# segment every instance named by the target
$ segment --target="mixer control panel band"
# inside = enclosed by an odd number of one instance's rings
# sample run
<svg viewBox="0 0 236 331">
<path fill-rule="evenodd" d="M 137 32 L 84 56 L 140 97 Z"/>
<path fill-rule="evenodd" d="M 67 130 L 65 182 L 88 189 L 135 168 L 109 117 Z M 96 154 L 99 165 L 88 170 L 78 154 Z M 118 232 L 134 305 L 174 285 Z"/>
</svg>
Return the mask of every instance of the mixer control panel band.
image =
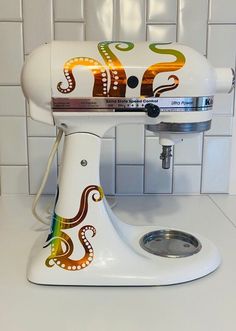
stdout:
<svg viewBox="0 0 236 331">
<path fill-rule="evenodd" d="M 92 98 L 52 98 L 52 102 L 51 104 L 53 112 L 117 112 L 115 111 L 122 112 L 140 112 L 138 111 L 145 112 L 145 106 L 150 103 L 159 107 L 161 112 L 182 112 L 203 111 L 207 111 L 212 109 L 213 103 L 213 96 L 205 96 L 203 97 L 187 97 L 183 98 L 173 97 L 151 98 L 123 98 L 104 97 Z"/>
</svg>

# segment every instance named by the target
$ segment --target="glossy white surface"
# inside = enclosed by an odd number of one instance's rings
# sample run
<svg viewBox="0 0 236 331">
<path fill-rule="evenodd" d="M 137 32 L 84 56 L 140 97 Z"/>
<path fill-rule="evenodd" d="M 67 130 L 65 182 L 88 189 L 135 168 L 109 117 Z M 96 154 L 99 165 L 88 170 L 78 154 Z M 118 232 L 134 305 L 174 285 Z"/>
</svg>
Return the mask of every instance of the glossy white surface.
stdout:
<svg viewBox="0 0 236 331">
<path fill-rule="evenodd" d="M 20 20 L 22 19 L 22 15 L 21 0 L 0 0 L 0 20 Z"/>
<path fill-rule="evenodd" d="M 42 123 L 32 120 L 29 116 L 27 119 L 28 131 L 28 136 L 31 137 L 39 137 L 44 136 L 48 137 L 55 136 L 56 134 L 56 128 L 53 126 L 52 126 Z"/>
<path fill-rule="evenodd" d="M 196 281 L 180 285 L 163 287 L 152 287 L 148 288 L 140 287 L 129 288 L 125 287 L 114 288 L 90 287 L 62 287 L 38 286 L 27 282 L 25 275 L 26 264 L 29 251 L 39 233 L 40 225 L 35 223 L 30 210 L 33 197 L 0 197 L 0 204 L 1 219 L 0 224 L 2 239 L 0 243 L 1 271 L 0 293 L 1 319 L 2 328 L 9 331 L 41 331 L 43 323 L 36 323 L 40 317 L 48 329 L 56 329 L 60 331 L 77 329 L 78 321 L 78 312 L 83 318 L 79 320 L 79 327 L 87 331 L 91 331 L 95 329 L 107 331 L 134 330 L 141 331 L 145 328 L 150 329 L 156 326 L 158 316 L 158 327 L 166 331 L 188 331 L 191 324 L 191 331 L 226 330 L 233 330 L 236 322 L 235 312 L 236 298 L 235 280 L 236 274 L 235 247 L 236 239 L 236 229 L 208 197 L 157 197 L 151 200 L 134 197 L 118 198 L 118 204 L 114 211 L 127 222 L 133 224 L 163 224 L 167 226 L 174 226 L 185 227 L 193 233 L 198 232 L 212 240 L 220 250 L 223 262 L 220 268 L 212 274 Z M 58 308 L 60 312 L 60 318 L 55 318 L 58 314 Z M 9 237 L 14 244 L 9 245 Z M 6 255 L 6 246 L 8 250 Z"/>
<path fill-rule="evenodd" d="M 229 173 L 230 161 L 231 141 L 231 137 L 205 137 L 204 142 L 203 166 L 202 181 L 202 193 L 227 193 L 229 184 Z"/>
</svg>

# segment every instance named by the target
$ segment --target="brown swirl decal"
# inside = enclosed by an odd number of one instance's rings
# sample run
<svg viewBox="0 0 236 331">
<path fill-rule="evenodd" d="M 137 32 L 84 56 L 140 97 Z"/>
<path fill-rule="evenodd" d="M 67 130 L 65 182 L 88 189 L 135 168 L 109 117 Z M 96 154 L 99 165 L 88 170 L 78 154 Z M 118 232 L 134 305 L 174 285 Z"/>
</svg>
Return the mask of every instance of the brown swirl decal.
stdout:
<svg viewBox="0 0 236 331">
<path fill-rule="evenodd" d="M 122 64 L 115 54 L 110 50 L 109 45 L 114 44 L 116 44 L 115 48 L 120 51 L 129 51 L 133 49 L 134 45 L 133 43 L 129 42 L 119 42 L 103 41 L 105 42 L 100 42 L 98 45 L 98 49 L 105 62 L 109 69 L 110 79 L 110 87 L 108 92 L 108 96 L 111 97 L 125 97 L 126 92 L 127 80 L 126 73 Z"/>
<path fill-rule="evenodd" d="M 54 212 L 52 227 L 52 230 L 47 239 L 47 243 L 44 247 L 51 245 L 51 252 L 50 256 L 46 259 L 45 263 L 47 267 L 52 267 L 56 265 L 66 270 L 73 271 L 82 269 L 88 266 L 92 261 L 94 257 L 94 253 L 93 248 L 86 235 L 88 231 L 92 232 L 92 238 L 96 233 L 96 229 L 91 225 L 86 225 L 81 228 L 78 232 L 78 238 L 83 247 L 85 251 L 84 256 L 77 260 L 71 259 L 71 255 L 73 254 L 74 250 L 74 244 L 72 240 L 69 235 L 62 230 L 66 229 L 70 229 L 75 227 L 79 225 L 86 217 L 88 210 L 88 200 L 90 192 L 97 191 L 97 193 L 92 194 L 92 200 L 95 202 L 101 201 L 104 195 L 102 188 L 96 185 L 91 185 L 86 187 L 82 193 L 79 210 L 76 215 L 72 218 L 64 218 L 58 215 Z"/>
<path fill-rule="evenodd" d="M 176 50 L 172 49 L 165 49 L 157 48 L 158 43 L 149 44 L 149 48 L 154 52 L 159 54 L 170 55 L 175 56 L 176 60 L 172 62 L 167 62 L 157 63 L 152 65 L 145 71 L 142 79 L 141 90 L 141 97 L 148 97 L 159 96 L 163 93 L 175 89 L 179 84 L 179 80 L 177 76 L 173 75 L 169 76 L 168 79 L 174 79 L 174 83 L 170 85 L 166 85 L 160 86 L 154 89 L 153 86 L 153 82 L 156 76 L 161 73 L 165 72 L 169 72 L 176 71 L 180 69 L 184 66 L 186 60 L 184 55 L 180 52 Z"/>
<path fill-rule="evenodd" d="M 88 68 L 92 73 L 94 77 L 93 94 L 94 97 L 99 97 L 108 95 L 107 94 L 107 73 L 105 69 L 102 65 L 102 64 L 95 60 L 91 58 L 85 57 L 75 57 L 66 62 L 64 66 L 64 75 L 66 79 L 67 83 L 67 87 L 63 88 L 63 82 L 59 82 L 57 86 L 58 91 L 64 94 L 68 94 L 74 90 L 76 86 L 76 82 L 73 73 L 73 69 L 78 66 L 83 66 L 88 67 Z"/>
</svg>

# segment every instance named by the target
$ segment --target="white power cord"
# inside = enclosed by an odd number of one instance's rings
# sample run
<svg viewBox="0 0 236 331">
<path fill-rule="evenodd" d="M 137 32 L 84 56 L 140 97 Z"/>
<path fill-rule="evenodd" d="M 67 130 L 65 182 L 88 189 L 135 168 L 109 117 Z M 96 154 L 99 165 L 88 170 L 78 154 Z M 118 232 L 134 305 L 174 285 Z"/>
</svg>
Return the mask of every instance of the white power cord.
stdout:
<svg viewBox="0 0 236 331">
<path fill-rule="evenodd" d="M 51 167 L 53 161 L 59 145 L 63 134 L 63 130 L 59 128 L 58 134 L 57 135 L 56 140 L 54 144 L 50 153 L 48 161 L 44 175 L 38 191 L 34 199 L 32 206 L 32 212 L 36 219 L 43 224 L 48 226 L 50 225 L 50 221 L 49 223 L 44 220 L 37 212 L 36 207 L 37 209 L 38 202 L 41 196 L 47 181 Z"/>
<path fill-rule="evenodd" d="M 37 212 L 37 208 L 38 202 L 41 196 L 44 189 L 50 172 L 51 166 L 53 161 L 59 145 L 63 134 L 63 130 L 59 129 L 55 142 L 50 153 L 45 172 L 41 183 L 38 191 L 34 199 L 32 206 L 32 212 L 36 219 L 41 223 L 48 226 L 50 225 L 50 221 L 48 222 L 43 219 Z M 114 197 L 108 197 L 107 199 L 109 205 L 111 209 L 115 207 L 117 203 L 116 198 Z M 51 217 L 51 206 L 52 205 L 48 206 L 47 211 L 49 216 L 45 218 L 50 219 Z"/>
</svg>

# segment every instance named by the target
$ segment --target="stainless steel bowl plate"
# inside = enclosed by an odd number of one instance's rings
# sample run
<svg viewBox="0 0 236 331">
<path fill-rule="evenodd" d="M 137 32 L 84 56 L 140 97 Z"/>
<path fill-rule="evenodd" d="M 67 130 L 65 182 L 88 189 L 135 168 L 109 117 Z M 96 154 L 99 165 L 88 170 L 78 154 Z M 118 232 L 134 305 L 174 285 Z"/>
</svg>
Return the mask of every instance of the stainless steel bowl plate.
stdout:
<svg viewBox="0 0 236 331">
<path fill-rule="evenodd" d="M 187 257 L 197 253 L 201 250 L 202 246 L 198 239 L 193 236 L 193 235 L 180 231 L 168 229 L 160 230 L 150 232 L 144 235 L 140 240 L 140 244 L 143 249 L 152 254 L 164 257 L 173 258 L 178 258 Z"/>
</svg>

